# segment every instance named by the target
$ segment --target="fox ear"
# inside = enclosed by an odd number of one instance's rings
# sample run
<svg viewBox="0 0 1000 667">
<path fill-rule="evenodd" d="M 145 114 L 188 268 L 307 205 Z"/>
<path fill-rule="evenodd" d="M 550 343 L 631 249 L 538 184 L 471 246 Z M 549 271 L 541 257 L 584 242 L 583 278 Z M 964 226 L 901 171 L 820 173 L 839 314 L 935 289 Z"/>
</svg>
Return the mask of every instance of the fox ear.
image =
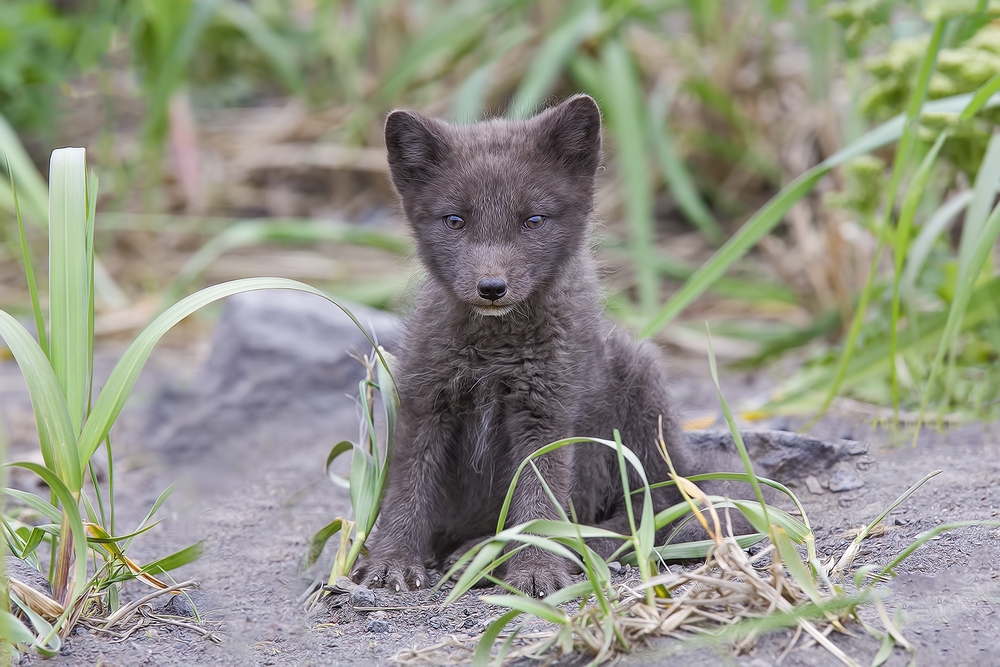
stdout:
<svg viewBox="0 0 1000 667">
<path fill-rule="evenodd" d="M 391 176 L 394 185 L 400 194 L 410 190 L 412 186 L 420 183 L 443 162 L 449 151 L 449 145 L 446 137 L 444 124 L 412 111 L 398 110 L 390 113 L 385 123 L 385 139 Z"/>
<path fill-rule="evenodd" d="M 593 177 L 600 163 L 601 153 L 601 117 L 599 108 L 594 99 L 587 95 L 579 94 L 538 115 L 535 120 L 539 149 L 557 163 L 574 173 L 582 176 Z"/>
</svg>

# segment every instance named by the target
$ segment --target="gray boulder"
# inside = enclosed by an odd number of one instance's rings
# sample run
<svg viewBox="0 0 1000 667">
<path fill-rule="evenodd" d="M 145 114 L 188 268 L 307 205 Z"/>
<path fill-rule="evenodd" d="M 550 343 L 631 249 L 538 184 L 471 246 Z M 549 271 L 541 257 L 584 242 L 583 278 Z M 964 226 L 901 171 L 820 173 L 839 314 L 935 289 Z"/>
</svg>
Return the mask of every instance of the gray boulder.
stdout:
<svg viewBox="0 0 1000 667">
<path fill-rule="evenodd" d="M 208 456 L 222 452 L 228 463 L 244 464 L 256 454 L 273 453 L 321 438 L 328 448 L 337 438 L 356 437 L 358 425 L 354 401 L 364 368 L 352 355 L 371 353 L 371 343 L 352 321 L 332 303 L 314 295 L 288 290 L 267 290 L 242 294 L 229 298 L 212 336 L 208 357 L 187 386 L 167 388 L 152 403 L 147 416 L 147 442 L 175 464 L 204 462 Z M 390 349 L 398 339 L 400 327 L 398 318 L 380 311 L 350 304 L 349 308 L 377 342 Z"/>
</svg>

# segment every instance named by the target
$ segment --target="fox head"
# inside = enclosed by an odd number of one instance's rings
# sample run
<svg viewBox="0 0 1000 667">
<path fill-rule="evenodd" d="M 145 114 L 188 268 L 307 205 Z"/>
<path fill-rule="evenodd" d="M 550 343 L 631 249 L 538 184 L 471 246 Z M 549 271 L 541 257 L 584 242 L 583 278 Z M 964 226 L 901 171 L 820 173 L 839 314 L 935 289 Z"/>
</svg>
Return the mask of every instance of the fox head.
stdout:
<svg viewBox="0 0 1000 667">
<path fill-rule="evenodd" d="M 416 239 L 418 253 L 431 278 L 452 293 L 455 299 L 482 315 L 504 316 L 537 293 L 540 287 L 557 276 L 569 260 L 587 248 L 588 220 L 593 207 L 595 178 L 601 155 L 601 117 L 596 102 L 588 96 L 578 95 L 525 121 L 492 120 L 460 127 L 410 111 L 393 111 L 386 120 L 385 137 L 391 176 Z"/>
</svg>

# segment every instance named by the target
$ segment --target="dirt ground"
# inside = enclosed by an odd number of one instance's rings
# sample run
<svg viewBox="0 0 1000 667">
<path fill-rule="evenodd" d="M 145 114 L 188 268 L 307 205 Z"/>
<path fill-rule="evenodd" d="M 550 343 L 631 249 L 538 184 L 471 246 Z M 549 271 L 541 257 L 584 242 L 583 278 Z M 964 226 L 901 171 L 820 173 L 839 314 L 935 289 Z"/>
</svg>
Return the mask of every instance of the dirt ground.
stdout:
<svg viewBox="0 0 1000 667">
<path fill-rule="evenodd" d="M 311 535 L 332 518 L 349 512 L 348 495 L 325 479 L 322 465 L 332 442 L 356 435 L 355 409 L 347 397 L 336 409 L 341 431 L 303 442 L 266 437 L 261 444 L 175 460 L 168 452 L 150 451 L 143 441 L 143 417 L 162 385 L 193 373 L 205 348 L 202 344 L 161 350 L 153 356 L 117 429 L 115 440 L 119 527 L 135 525 L 163 488 L 179 479 L 179 488 L 162 512 L 164 523 L 135 541 L 130 554 L 139 561 L 154 559 L 197 540 L 204 540 L 205 556 L 174 576 L 199 580 L 202 588 L 191 595 L 208 627 L 217 627 L 218 644 L 184 628 L 150 625 L 119 641 L 80 629 L 65 642 L 63 654 L 47 665 L 248 665 L 386 664 L 402 648 L 430 645 L 450 635 L 477 635 L 500 611 L 479 601 L 477 590 L 450 608 L 439 607 L 440 595 L 375 593 L 389 631 L 368 612 L 326 605 L 311 614 L 304 613 L 300 597 L 314 579 L 328 571 L 329 553 L 309 572 L 300 565 Z M 871 459 L 861 466 L 864 487 L 840 493 L 811 494 L 802 484 L 796 489 L 816 529 L 820 556 L 839 555 L 852 537 L 848 531 L 870 521 L 901 492 L 932 469 L 944 470 L 885 520 L 884 531 L 865 542 L 857 563 L 885 563 L 917 535 L 941 523 L 963 519 L 997 519 L 1000 512 L 1000 429 L 995 425 L 968 425 L 945 432 L 925 431 L 917 448 L 892 444 L 895 437 L 857 417 L 830 416 L 811 432 L 827 439 L 846 437 L 871 443 Z M 889 611 L 902 610 L 904 634 L 917 649 L 917 664 L 1000 665 L 1000 528 L 968 528 L 947 534 L 921 548 L 900 569 L 886 601 Z M 671 657 L 683 646 L 665 640 L 625 658 L 623 664 L 772 665 L 792 635 L 786 630 L 761 639 L 754 653 L 733 658 L 724 648 L 689 650 L 683 658 Z M 0 364 L 0 417 L 8 433 L 11 460 L 31 456 L 35 432 L 30 407 L 15 365 L 9 361 Z M 718 409 L 705 362 L 677 360 L 675 393 L 687 416 Z M 861 664 L 869 664 L 879 644 L 855 625 L 851 636 L 833 635 L 833 641 Z M 733 400 L 761 392 L 775 381 L 760 374 L 724 377 L 724 389 Z M 840 664 L 821 648 L 794 649 L 784 660 L 785 665 Z M 105 368 L 121 347 L 106 343 L 97 357 Z M 163 613 L 191 614 L 186 602 L 175 597 Z M 907 665 L 910 656 L 897 648 L 888 665 Z M 11 483 L 29 489 L 35 481 L 16 472 Z M 134 582 L 125 588 L 131 598 L 147 592 Z M 42 664 L 38 656 L 26 656 L 21 664 Z M 795 427 L 795 421 L 769 426 Z"/>
</svg>

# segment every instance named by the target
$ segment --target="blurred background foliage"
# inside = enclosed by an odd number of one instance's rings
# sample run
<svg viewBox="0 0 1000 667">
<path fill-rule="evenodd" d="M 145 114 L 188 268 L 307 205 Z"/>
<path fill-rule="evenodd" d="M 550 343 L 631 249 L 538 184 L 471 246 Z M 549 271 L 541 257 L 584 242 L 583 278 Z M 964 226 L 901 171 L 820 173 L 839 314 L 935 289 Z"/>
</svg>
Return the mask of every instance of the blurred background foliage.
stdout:
<svg viewBox="0 0 1000 667">
<path fill-rule="evenodd" d="M 994 209 L 1000 157 L 989 152 L 1000 114 L 991 104 L 966 119 L 953 109 L 915 114 L 897 153 L 895 140 L 819 174 L 824 161 L 866 141 L 866 132 L 922 102 L 990 89 L 1000 71 L 1000 3 L 978 0 L 545 0 L 5 0 L 0 9 L 0 147 L 8 153 L 34 243 L 44 246 L 43 172 L 51 148 L 85 144 L 103 184 L 97 235 L 98 333 L 107 336 L 144 325 L 168 297 L 220 279 L 269 274 L 304 279 L 361 302 L 404 311 L 416 271 L 386 176 L 381 128 L 387 110 L 404 106 L 464 123 L 495 115 L 521 119 L 577 90 L 593 94 L 605 112 L 606 167 L 599 198 L 599 257 L 607 278 L 611 314 L 673 346 L 704 354 L 704 320 L 712 322 L 717 353 L 744 365 L 766 364 L 788 380 L 780 393 L 761 398 L 761 412 L 813 410 L 823 405 L 908 420 L 922 404 L 943 421 L 993 416 L 1000 392 L 998 290 L 993 290 L 993 237 L 964 234 L 966 211 Z M 27 311 L 10 197 L 0 190 L 0 306 Z M 962 264 L 980 244 L 990 244 L 968 307 L 954 308 L 964 275 Z M 748 253 L 729 250 L 748 229 L 761 237 Z M 685 280 L 692 299 L 671 311 L 669 298 Z M 818 174 L 796 197 L 785 196 L 806 172 Z M 938 376 L 935 359 L 945 347 L 947 366 Z M 775 224 L 759 221 L 776 201 Z"/>
</svg>

